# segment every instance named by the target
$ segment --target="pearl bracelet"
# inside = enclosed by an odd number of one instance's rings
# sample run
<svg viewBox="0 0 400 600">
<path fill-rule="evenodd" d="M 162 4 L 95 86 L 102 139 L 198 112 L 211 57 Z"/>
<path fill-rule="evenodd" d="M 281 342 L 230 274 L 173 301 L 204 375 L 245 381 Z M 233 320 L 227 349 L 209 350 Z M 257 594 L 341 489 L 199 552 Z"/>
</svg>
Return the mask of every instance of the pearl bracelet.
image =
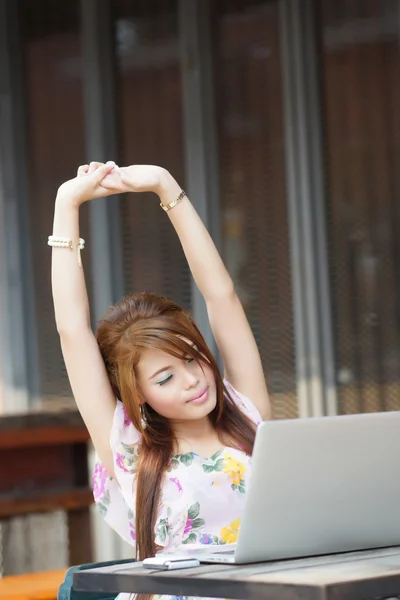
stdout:
<svg viewBox="0 0 400 600">
<path fill-rule="evenodd" d="M 62 237 L 54 236 L 48 236 L 48 245 L 52 247 L 67 248 L 73 251 L 73 243 L 71 239 Z M 85 241 L 83 238 L 79 238 L 76 248 L 78 257 L 78 264 L 81 268 L 82 265 L 81 256 L 81 250 L 83 250 L 85 245 Z"/>
</svg>

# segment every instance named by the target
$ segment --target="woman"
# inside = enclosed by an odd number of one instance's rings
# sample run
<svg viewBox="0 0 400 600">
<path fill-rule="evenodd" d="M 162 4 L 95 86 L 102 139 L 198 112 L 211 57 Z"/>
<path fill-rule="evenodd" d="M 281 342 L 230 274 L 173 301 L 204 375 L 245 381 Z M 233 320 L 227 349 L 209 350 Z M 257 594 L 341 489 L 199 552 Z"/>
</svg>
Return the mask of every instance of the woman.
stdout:
<svg viewBox="0 0 400 600">
<path fill-rule="evenodd" d="M 139 559 L 200 544 L 222 544 L 236 542 L 256 427 L 260 420 L 270 418 L 271 410 L 259 353 L 246 317 L 231 280 L 210 236 L 186 195 L 170 174 L 160 167 L 141 165 L 119 168 L 112 162 L 105 164 L 93 162 L 79 168 L 77 177 L 61 185 L 56 198 L 53 234 L 48 241 L 53 246 L 52 282 L 56 321 L 72 391 L 92 439 L 99 459 L 93 477 L 95 499 L 108 523 L 127 541 L 134 545 Z M 205 300 L 212 330 L 223 361 L 224 380 L 202 336 L 189 315 L 180 307 L 167 299 L 147 293 L 134 294 L 110 309 L 100 323 L 95 337 L 91 330 L 88 301 L 80 255 L 84 242 L 79 239 L 78 211 L 81 204 L 95 198 L 120 192 L 155 192 L 178 235 L 195 281 Z"/>
</svg>

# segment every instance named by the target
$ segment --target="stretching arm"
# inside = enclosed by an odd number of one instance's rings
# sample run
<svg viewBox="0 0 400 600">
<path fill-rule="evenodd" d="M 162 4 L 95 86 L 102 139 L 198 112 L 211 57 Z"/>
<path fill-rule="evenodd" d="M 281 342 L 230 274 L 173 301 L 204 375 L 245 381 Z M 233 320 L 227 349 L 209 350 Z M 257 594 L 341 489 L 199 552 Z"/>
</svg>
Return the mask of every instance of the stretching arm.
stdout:
<svg viewBox="0 0 400 600">
<path fill-rule="evenodd" d="M 100 459 L 109 471 L 113 474 L 113 465 L 112 454 L 109 442 L 115 404 L 115 400 L 98 346 L 90 325 L 89 305 L 83 267 L 78 266 L 77 252 L 55 246 L 52 250 L 52 289 L 56 323 L 60 339 L 62 352 L 73 394 Z M 60 187 L 55 204 L 53 236 L 71 239 L 75 248 L 79 236 L 79 206 L 85 197 L 76 178 Z M 84 166 L 80 177 L 89 177 L 82 182 L 88 187 L 83 192 L 95 197 L 97 182 L 107 171 L 106 166 L 92 174 L 88 174 L 89 166 Z"/>
<path fill-rule="evenodd" d="M 271 408 L 259 352 L 251 329 L 241 303 L 235 291 L 233 282 L 222 260 L 212 239 L 189 199 L 186 197 L 167 213 L 178 235 L 194 279 L 205 300 L 211 327 L 223 360 L 226 378 L 239 391 L 251 399 L 265 420 L 271 418 Z M 181 188 L 169 173 L 165 172 L 160 184 L 159 195 L 163 205 L 167 205 L 179 196 Z"/>
</svg>

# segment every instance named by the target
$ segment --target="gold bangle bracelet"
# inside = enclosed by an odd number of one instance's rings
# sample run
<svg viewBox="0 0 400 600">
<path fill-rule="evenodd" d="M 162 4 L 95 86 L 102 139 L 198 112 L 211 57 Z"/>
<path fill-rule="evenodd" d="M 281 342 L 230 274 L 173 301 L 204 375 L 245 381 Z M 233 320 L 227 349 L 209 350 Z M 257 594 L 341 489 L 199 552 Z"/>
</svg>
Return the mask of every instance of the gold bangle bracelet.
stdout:
<svg viewBox="0 0 400 600">
<path fill-rule="evenodd" d="M 161 201 L 160 204 L 161 208 L 166 212 L 167 212 L 174 207 L 186 196 L 187 196 L 186 192 L 182 190 L 178 197 L 167 205 L 163 205 L 163 204 Z"/>
</svg>

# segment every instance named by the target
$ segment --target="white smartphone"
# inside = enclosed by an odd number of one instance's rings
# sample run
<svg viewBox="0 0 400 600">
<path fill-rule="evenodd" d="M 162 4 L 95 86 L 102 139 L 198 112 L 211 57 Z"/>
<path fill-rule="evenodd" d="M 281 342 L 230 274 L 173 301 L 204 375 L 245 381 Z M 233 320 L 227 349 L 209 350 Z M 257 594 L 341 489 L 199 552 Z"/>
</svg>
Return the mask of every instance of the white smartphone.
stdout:
<svg viewBox="0 0 400 600">
<path fill-rule="evenodd" d="M 153 557 L 144 559 L 143 563 L 143 567 L 148 569 L 159 570 L 171 570 L 188 568 L 200 566 L 200 562 L 197 558 L 185 557 L 161 556 L 159 557 Z"/>
</svg>

